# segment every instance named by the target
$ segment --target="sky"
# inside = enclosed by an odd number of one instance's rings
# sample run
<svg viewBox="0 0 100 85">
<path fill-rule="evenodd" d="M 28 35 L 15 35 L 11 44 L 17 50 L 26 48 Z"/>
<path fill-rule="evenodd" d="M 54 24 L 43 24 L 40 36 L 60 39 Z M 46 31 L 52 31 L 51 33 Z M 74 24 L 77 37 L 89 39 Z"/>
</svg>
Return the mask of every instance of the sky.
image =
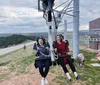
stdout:
<svg viewBox="0 0 100 85">
<path fill-rule="evenodd" d="M 46 22 L 43 18 L 43 14 L 42 12 L 38 12 L 37 7 L 38 9 L 37 2 L 39 0 L 0 0 L 0 33 L 25 33 L 42 32 L 47 32 L 48 30 L 48 25 L 47 27 Z M 100 17 L 100 0 L 80 0 L 80 30 L 88 30 L 89 28 L 89 21 L 91 21 Z M 61 24 L 63 24 L 64 20 L 67 20 L 67 22 L 71 22 L 73 21 L 73 17 L 69 16 L 67 16 L 65 15 L 63 19 Z M 65 1 L 67 0 L 55 0 L 55 7 L 59 5 Z M 73 30 L 73 24 L 69 24 L 68 26 L 68 30 L 71 31 Z M 63 25 L 59 27 L 60 32 L 61 31 L 65 28 L 64 27 Z M 63 6 L 59 8 L 59 9 L 63 8 Z"/>
</svg>

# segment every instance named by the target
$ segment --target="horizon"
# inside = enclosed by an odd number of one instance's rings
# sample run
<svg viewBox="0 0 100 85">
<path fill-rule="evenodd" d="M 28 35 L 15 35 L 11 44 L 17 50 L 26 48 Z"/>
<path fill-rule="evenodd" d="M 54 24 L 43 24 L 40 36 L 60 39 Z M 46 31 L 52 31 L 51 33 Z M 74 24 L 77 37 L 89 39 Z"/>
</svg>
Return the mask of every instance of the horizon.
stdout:
<svg viewBox="0 0 100 85">
<path fill-rule="evenodd" d="M 20 32 L 18 33 L 0 33 L 1 34 L 25 34 L 24 32 Z M 49 33 L 47 32 L 26 32 L 26 34 L 32 33 Z M 81 31 L 90 31 L 88 29 L 86 30 L 78 30 Z M 69 32 L 74 32 L 72 31 L 66 31 Z M 57 32 L 61 32 L 63 31 L 59 31 Z"/>
</svg>

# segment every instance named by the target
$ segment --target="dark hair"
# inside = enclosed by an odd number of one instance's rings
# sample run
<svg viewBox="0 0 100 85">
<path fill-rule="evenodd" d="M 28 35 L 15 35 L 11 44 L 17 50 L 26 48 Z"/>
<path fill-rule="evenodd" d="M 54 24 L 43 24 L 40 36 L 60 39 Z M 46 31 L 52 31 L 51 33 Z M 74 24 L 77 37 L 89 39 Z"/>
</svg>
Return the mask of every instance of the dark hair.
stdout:
<svg viewBox="0 0 100 85">
<path fill-rule="evenodd" d="M 57 38 L 57 36 L 59 36 L 61 40 L 62 43 L 62 39 L 63 40 L 61 35 L 60 34 L 55 37 Z M 56 41 L 57 41 L 58 40 L 56 40 Z"/>
<path fill-rule="evenodd" d="M 61 33 L 60 35 L 62 38 L 63 41 L 64 37 Z"/>
<path fill-rule="evenodd" d="M 43 45 L 47 44 L 46 43 L 45 38 L 43 37 L 38 37 L 36 41 L 37 41 L 37 45 L 40 46 L 39 41 L 39 39 L 42 39 L 43 41 Z"/>
</svg>

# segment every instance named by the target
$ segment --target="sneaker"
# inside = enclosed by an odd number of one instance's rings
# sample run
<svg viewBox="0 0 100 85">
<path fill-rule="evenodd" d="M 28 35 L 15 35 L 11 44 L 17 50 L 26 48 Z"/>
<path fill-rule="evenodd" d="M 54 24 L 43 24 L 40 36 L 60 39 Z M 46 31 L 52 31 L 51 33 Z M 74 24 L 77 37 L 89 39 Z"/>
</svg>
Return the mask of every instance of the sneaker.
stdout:
<svg viewBox="0 0 100 85">
<path fill-rule="evenodd" d="M 80 77 L 79 74 L 76 78 L 77 81 Z"/>
<path fill-rule="evenodd" d="M 73 79 L 69 79 L 70 83 L 72 80 Z"/>
<path fill-rule="evenodd" d="M 71 80 L 71 75 L 70 77 L 69 73 L 66 73 L 66 75 L 69 81 Z"/>
<path fill-rule="evenodd" d="M 46 78 L 45 80 L 45 84 L 48 84 L 48 80 Z"/>
<path fill-rule="evenodd" d="M 42 79 L 41 81 L 41 85 L 45 85 L 45 79 Z"/>
</svg>

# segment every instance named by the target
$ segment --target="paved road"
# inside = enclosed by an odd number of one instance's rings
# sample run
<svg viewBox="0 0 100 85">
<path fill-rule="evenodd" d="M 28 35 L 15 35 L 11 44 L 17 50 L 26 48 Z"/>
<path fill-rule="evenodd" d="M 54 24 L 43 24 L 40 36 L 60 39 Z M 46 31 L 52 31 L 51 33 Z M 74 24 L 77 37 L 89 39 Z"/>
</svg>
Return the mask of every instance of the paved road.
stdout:
<svg viewBox="0 0 100 85">
<path fill-rule="evenodd" d="M 21 44 L 14 46 L 1 49 L 0 50 L 0 56 L 6 54 L 10 53 L 19 49 L 23 48 L 25 44 L 26 46 L 33 45 L 35 43 L 33 42 L 29 42 L 27 43 Z"/>
</svg>

